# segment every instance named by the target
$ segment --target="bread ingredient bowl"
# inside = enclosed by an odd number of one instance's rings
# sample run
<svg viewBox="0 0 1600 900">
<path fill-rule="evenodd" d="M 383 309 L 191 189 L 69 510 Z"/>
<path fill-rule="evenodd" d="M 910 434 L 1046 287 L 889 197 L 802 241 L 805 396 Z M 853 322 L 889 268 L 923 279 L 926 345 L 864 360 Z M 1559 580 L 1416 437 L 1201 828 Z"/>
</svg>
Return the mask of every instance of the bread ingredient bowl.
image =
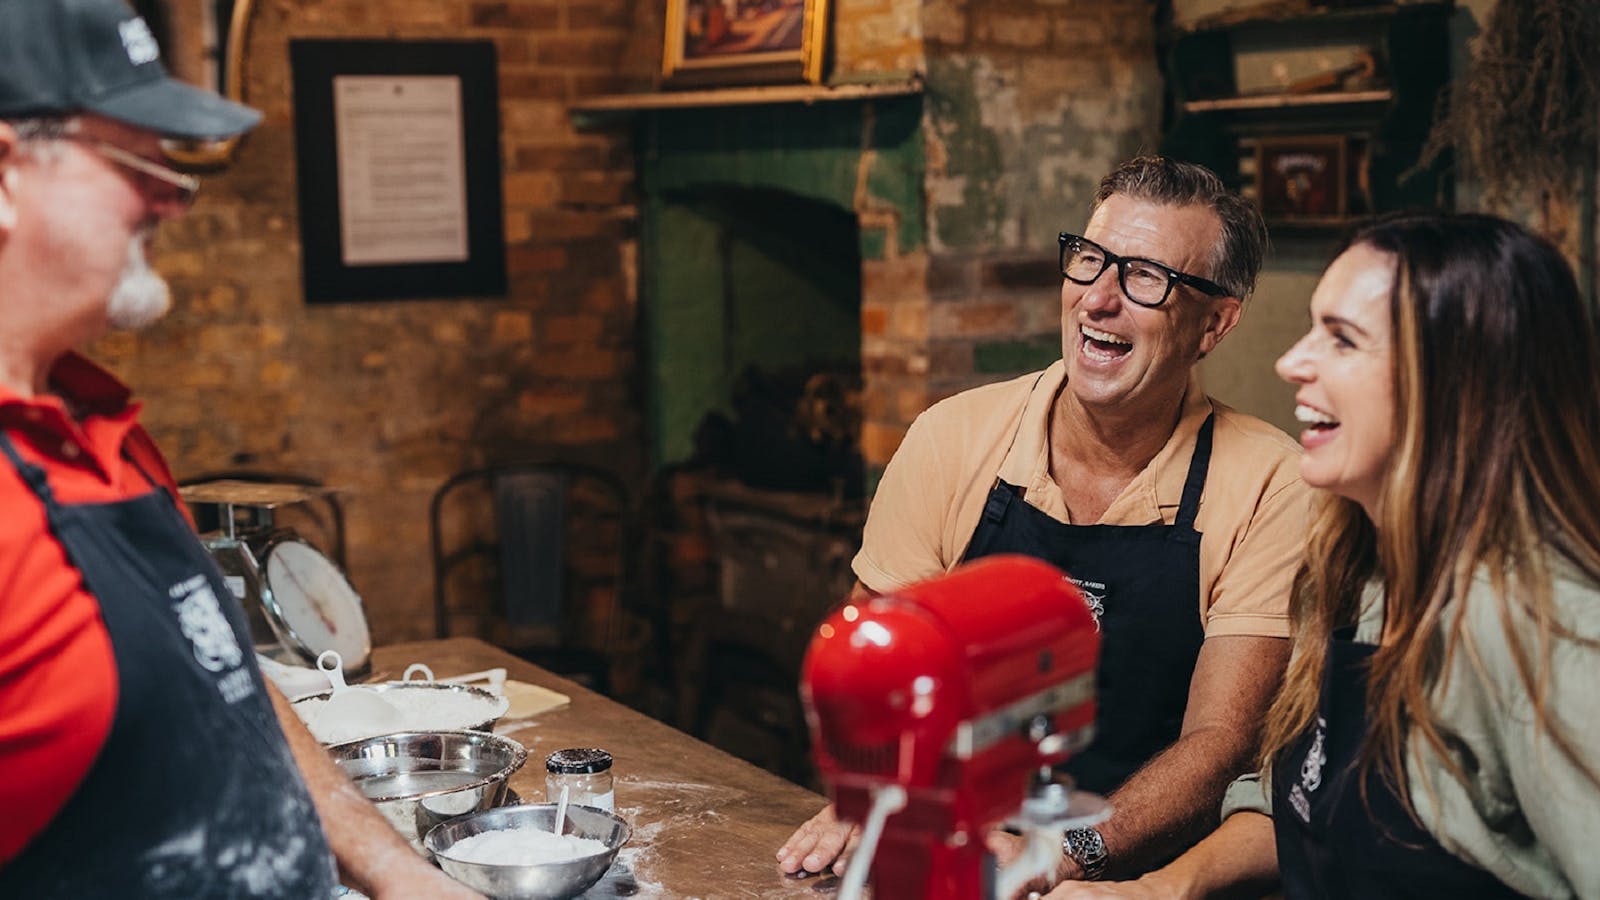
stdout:
<svg viewBox="0 0 1600 900">
<path fill-rule="evenodd" d="M 392 681 L 375 685 L 361 685 L 348 688 L 347 693 L 365 691 L 384 701 L 398 712 L 399 717 L 367 715 L 347 700 L 337 704 L 330 702 L 332 691 L 303 696 L 293 701 L 292 706 L 316 739 L 326 745 L 343 743 L 395 732 L 450 731 L 490 731 L 509 707 L 509 701 L 486 690 L 468 685 L 427 681 Z"/>
<path fill-rule="evenodd" d="M 496 864 L 468 861 L 451 857 L 451 849 L 468 838 L 491 832 L 527 829 L 553 833 L 558 805 L 547 803 L 503 807 L 463 816 L 434 827 L 425 835 L 424 848 L 444 871 L 459 882 L 498 900 L 533 900 L 537 898 L 569 898 L 581 894 L 603 878 L 632 833 L 628 824 L 616 815 L 590 806 L 567 806 L 565 834 L 599 841 L 604 849 L 591 855 L 545 862 L 518 864 Z"/>
<path fill-rule="evenodd" d="M 405 839 L 424 856 L 423 838 L 435 825 L 465 814 L 492 809 L 505 801 L 509 779 L 527 760 L 527 751 L 521 744 L 504 737 L 477 731 L 396 733 L 339 744 L 328 749 L 335 762 Z"/>
</svg>

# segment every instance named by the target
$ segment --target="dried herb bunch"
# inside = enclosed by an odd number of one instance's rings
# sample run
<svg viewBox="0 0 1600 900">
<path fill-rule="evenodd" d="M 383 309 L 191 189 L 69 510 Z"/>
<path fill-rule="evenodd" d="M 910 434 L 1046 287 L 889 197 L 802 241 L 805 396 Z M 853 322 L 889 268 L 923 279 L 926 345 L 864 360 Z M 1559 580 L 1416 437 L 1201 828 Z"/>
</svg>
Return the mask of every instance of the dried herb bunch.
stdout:
<svg viewBox="0 0 1600 900">
<path fill-rule="evenodd" d="M 1596 165 L 1597 133 L 1600 129 L 1600 3 L 1593 0 L 1497 0 L 1482 30 L 1470 68 L 1441 100 L 1441 114 L 1432 131 L 1419 165 L 1427 165 L 1452 146 L 1463 157 L 1491 200 L 1505 199 L 1518 190 L 1543 192 L 1571 182 L 1574 172 Z"/>
</svg>

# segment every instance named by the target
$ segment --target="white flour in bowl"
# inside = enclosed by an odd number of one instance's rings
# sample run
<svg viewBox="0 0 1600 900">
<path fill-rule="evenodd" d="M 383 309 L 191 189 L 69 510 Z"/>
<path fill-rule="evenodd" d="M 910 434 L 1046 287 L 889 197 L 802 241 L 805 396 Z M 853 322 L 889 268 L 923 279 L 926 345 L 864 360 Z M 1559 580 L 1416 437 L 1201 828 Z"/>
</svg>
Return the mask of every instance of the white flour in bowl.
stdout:
<svg viewBox="0 0 1600 900">
<path fill-rule="evenodd" d="M 460 730 L 479 725 L 504 713 L 506 705 L 504 698 L 491 699 L 463 691 L 419 687 L 415 688 L 394 687 L 377 694 L 400 713 L 400 724 L 396 725 L 388 721 L 380 722 L 361 715 L 327 715 L 329 702 L 326 698 L 312 697 L 296 701 L 293 706 L 316 739 L 327 744 L 340 743 L 400 731 L 435 731 Z M 342 704 L 347 710 L 358 709 L 354 704 Z M 331 711 L 338 714 L 339 708 L 335 707 Z"/>
<path fill-rule="evenodd" d="M 534 865 L 560 862 L 605 852 L 607 848 L 602 841 L 570 835 L 557 835 L 549 831 L 528 827 L 484 832 L 464 838 L 447 849 L 442 855 L 460 861 L 493 865 Z"/>
</svg>

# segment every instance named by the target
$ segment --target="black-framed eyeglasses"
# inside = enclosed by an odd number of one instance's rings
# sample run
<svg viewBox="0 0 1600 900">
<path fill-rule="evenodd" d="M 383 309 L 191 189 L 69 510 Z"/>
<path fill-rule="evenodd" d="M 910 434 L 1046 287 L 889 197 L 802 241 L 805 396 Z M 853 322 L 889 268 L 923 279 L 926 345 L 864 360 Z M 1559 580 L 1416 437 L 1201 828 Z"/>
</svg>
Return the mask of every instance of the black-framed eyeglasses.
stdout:
<svg viewBox="0 0 1600 900">
<path fill-rule="evenodd" d="M 1110 265 L 1117 265 L 1119 283 L 1126 297 L 1138 305 L 1154 308 L 1165 302 L 1175 284 L 1182 283 L 1213 297 L 1229 296 L 1231 292 L 1217 283 L 1182 272 L 1148 258 L 1118 256 L 1092 241 L 1078 235 L 1063 232 L 1059 234 L 1061 276 L 1079 285 L 1089 285 L 1095 282 Z"/>
</svg>

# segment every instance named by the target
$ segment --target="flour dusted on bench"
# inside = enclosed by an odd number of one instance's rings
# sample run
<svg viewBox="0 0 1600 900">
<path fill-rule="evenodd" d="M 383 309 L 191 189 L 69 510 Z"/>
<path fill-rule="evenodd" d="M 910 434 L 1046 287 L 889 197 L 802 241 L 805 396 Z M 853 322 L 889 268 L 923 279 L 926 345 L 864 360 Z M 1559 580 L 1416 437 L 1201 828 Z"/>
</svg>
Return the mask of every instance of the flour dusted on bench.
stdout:
<svg viewBox="0 0 1600 900">
<path fill-rule="evenodd" d="M 527 827 L 489 831 L 466 837 L 450 847 L 441 854 L 453 859 L 473 863 L 497 865 L 534 865 L 559 862 L 593 855 L 606 851 L 606 845 L 602 841 L 570 835 L 559 835 L 540 829 Z"/>
</svg>

